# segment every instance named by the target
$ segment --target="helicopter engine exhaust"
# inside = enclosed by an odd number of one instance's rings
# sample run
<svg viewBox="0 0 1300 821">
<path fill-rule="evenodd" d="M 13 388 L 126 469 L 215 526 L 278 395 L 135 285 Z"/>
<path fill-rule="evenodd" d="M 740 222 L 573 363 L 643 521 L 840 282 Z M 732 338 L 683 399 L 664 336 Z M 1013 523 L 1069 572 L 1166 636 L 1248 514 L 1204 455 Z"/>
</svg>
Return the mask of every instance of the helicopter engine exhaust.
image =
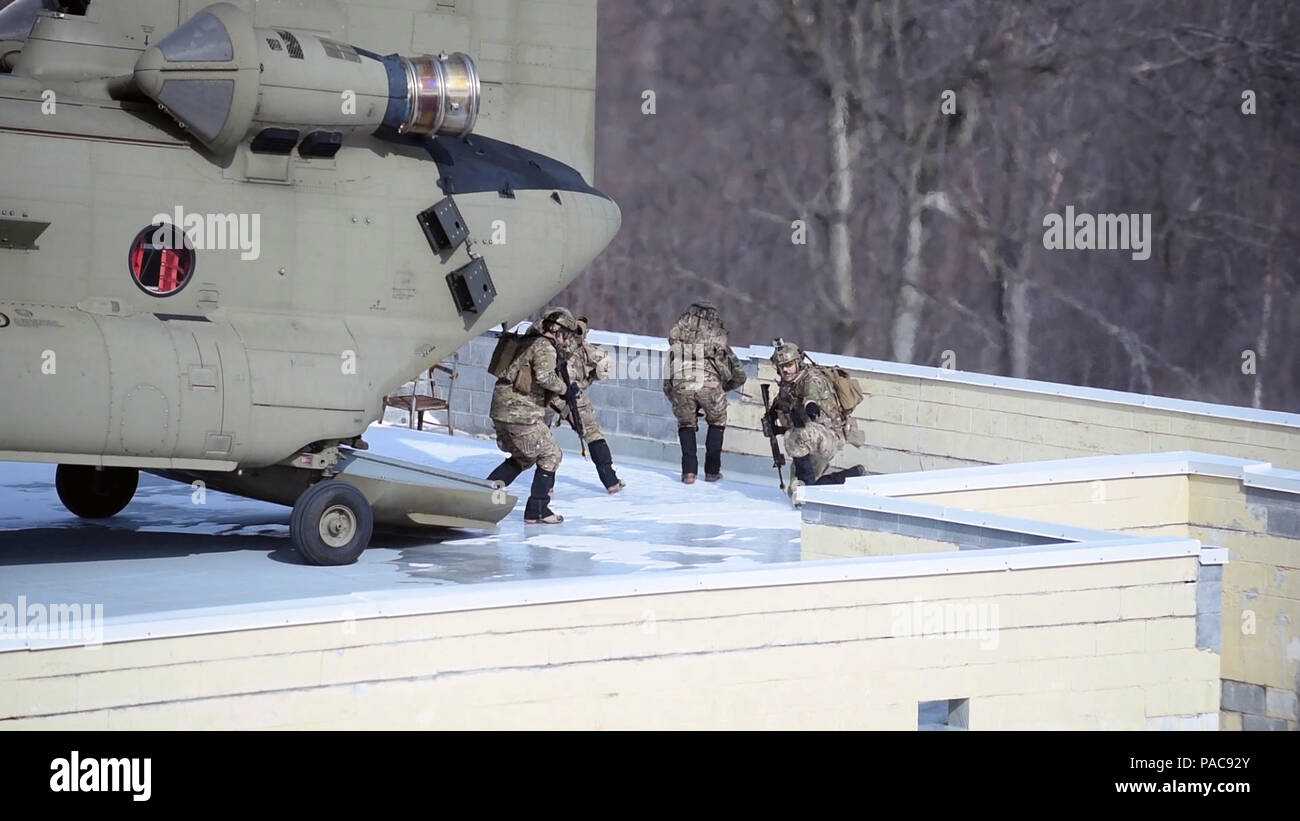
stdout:
<svg viewBox="0 0 1300 821">
<path fill-rule="evenodd" d="M 474 129 L 482 98 L 479 76 L 472 58 L 462 53 L 417 56 L 379 55 L 311 33 L 284 28 L 256 28 L 247 12 L 229 3 L 217 3 L 204 8 L 141 55 L 133 71 L 136 85 L 213 153 L 227 154 L 252 134 L 252 150 L 259 153 L 290 153 L 296 146 L 302 156 L 331 157 L 350 137 L 374 135 L 389 139 L 402 135 L 468 136 Z"/>
</svg>

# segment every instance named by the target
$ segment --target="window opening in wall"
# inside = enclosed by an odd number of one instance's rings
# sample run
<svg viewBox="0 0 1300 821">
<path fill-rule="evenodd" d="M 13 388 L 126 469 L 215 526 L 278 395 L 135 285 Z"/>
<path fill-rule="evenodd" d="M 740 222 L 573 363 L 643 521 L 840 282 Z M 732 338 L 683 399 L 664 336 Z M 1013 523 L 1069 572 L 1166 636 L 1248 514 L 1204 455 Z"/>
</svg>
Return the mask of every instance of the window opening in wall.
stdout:
<svg viewBox="0 0 1300 821">
<path fill-rule="evenodd" d="M 969 730 L 969 698 L 918 702 L 918 730 L 930 731 Z"/>
</svg>

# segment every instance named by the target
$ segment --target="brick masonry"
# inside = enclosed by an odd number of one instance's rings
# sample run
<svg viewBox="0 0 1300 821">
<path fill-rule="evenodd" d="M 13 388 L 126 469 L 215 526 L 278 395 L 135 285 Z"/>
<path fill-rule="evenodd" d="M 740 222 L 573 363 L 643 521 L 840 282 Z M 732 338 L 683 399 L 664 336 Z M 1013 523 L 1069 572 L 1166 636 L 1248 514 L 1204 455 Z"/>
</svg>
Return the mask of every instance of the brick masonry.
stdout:
<svg viewBox="0 0 1300 821">
<path fill-rule="evenodd" d="M 1300 415 L 1274 413 L 1265 417 L 1246 409 L 1162 400 L 1151 406 L 1151 397 L 1061 386 L 1061 391 L 1044 393 L 1042 383 L 1004 378 L 995 386 L 978 383 L 989 378 L 931 368 L 814 355 L 814 359 L 847 366 L 867 395 L 855 412 L 867 440 L 863 447 L 845 447 L 834 467 L 863 464 L 871 474 L 1106 454 L 1190 450 L 1266 460 L 1278 466 L 1299 469 Z M 662 391 L 661 371 L 667 347 L 665 340 L 592 331 L 592 339 L 616 356 L 616 378 L 595 384 L 589 393 L 614 454 L 675 465 L 680 458 L 675 424 Z M 773 472 L 768 444 L 759 431 L 762 404 L 758 378 L 774 379 L 773 368 L 755 349 L 737 348 L 750 380 L 739 392 L 730 393 L 731 415 L 724 452 L 724 471 L 767 477 Z M 491 332 L 468 342 L 460 351 L 453 410 L 456 430 L 484 436 L 493 432 L 487 413 L 493 379 L 485 371 L 497 337 Z M 1270 534 L 1300 534 L 1300 507 L 1278 505 L 1269 515 Z M 578 442 L 570 431 L 557 436 L 563 449 L 577 451 Z"/>
<path fill-rule="evenodd" d="M 1300 729 L 1300 714 L 1297 707 L 1297 696 L 1295 692 L 1225 679 L 1222 683 L 1221 694 L 1221 715 L 1224 722 L 1234 726 L 1239 723 L 1242 730 L 1284 731 Z"/>
</svg>

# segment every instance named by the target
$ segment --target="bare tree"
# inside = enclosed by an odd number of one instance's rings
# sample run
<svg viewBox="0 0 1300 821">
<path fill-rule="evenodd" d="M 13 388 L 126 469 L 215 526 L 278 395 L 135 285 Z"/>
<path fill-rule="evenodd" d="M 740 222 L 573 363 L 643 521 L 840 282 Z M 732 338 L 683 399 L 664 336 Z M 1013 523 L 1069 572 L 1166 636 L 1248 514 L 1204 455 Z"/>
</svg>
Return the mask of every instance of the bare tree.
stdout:
<svg viewBox="0 0 1300 821">
<path fill-rule="evenodd" d="M 661 334 L 687 301 L 705 295 L 719 303 L 738 341 L 785 336 L 815 349 L 930 363 L 945 349 L 959 351 L 961 366 L 1030 377 L 1272 407 L 1300 404 L 1300 349 L 1280 343 L 1300 321 L 1296 293 L 1300 194 L 1299 13 L 1284 0 L 948 0 L 786 0 L 632 1 L 601 3 L 597 183 L 623 206 L 624 228 L 608 253 L 562 297 L 604 326 Z M 1086 212 L 1150 214 L 1154 233 L 1149 260 L 1125 253 L 1048 250 L 1043 245 L 1043 218 L 1069 205 Z M 642 112 L 643 91 L 656 92 L 658 112 Z M 1259 373 L 1242 373 L 1245 349 L 1253 350 Z"/>
</svg>

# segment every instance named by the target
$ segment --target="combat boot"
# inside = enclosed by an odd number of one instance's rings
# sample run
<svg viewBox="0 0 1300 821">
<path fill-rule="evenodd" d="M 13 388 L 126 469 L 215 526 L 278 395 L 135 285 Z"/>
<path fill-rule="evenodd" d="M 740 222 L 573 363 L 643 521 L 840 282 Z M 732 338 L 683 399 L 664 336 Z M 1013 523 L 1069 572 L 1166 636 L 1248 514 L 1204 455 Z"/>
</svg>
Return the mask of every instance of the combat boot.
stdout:
<svg viewBox="0 0 1300 821">
<path fill-rule="evenodd" d="M 540 523 L 557 524 L 564 521 L 563 517 L 550 510 L 549 501 L 556 476 L 554 472 L 546 471 L 538 467 L 535 471 L 529 498 L 525 506 L 524 517 L 525 524 L 536 524 Z"/>
<path fill-rule="evenodd" d="M 721 457 L 725 426 L 716 426 L 710 425 L 707 430 L 706 439 L 705 472 L 705 480 L 709 482 L 716 482 L 722 478 L 721 469 Z"/>
<path fill-rule="evenodd" d="M 844 484 L 847 478 L 866 476 L 866 471 L 863 465 L 856 465 L 842 470 L 827 473 L 818 479 L 816 484 L 820 485 L 839 484 Z"/>
<path fill-rule="evenodd" d="M 508 458 L 496 468 L 492 472 L 487 478 L 488 481 L 501 481 L 503 485 L 509 487 L 522 471 L 513 458 Z"/>
<path fill-rule="evenodd" d="M 698 462 L 696 428 L 692 427 L 682 427 L 678 431 L 682 454 L 682 481 L 687 484 L 694 484 L 698 471 Z"/>
<path fill-rule="evenodd" d="M 796 498 L 796 489 L 803 486 L 816 484 L 813 471 L 811 456 L 802 456 L 792 459 L 792 470 L 793 476 L 787 488 L 787 492 L 792 502 L 797 508 L 802 502 Z"/>
<path fill-rule="evenodd" d="M 599 439 L 588 444 L 592 460 L 597 470 L 600 480 L 610 494 L 616 494 L 627 485 L 617 475 L 612 463 L 612 455 L 606 439 Z"/>
</svg>

